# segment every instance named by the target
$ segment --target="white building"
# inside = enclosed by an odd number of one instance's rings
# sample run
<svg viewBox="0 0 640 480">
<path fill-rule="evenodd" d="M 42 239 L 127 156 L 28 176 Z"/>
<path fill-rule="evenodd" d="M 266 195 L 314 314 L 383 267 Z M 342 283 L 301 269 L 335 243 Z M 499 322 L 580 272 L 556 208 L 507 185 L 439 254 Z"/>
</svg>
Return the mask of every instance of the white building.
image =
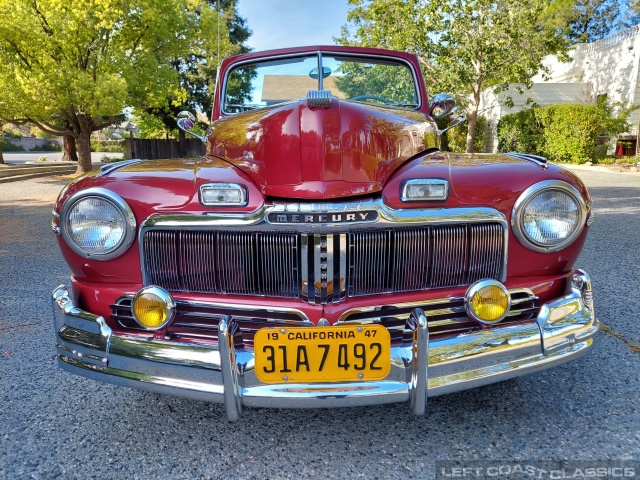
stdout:
<svg viewBox="0 0 640 480">
<path fill-rule="evenodd" d="M 601 95 L 606 95 L 610 102 L 622 102 L 628 105 L 640 105 L 640 24 L 633 27 L 592 43 L 574 45 L 569 53 L 571 60 L 566 63 L 561 62 L 554 56 L 547 57 L 544 61 L 551 74 L 546 77 L 540 74 L 533 78 L 533 87 L 521 94 L 513 87 L 497 95 L 488 89 L 483 92 L 480 108 L 481 114 L 487 118 L 488 124 L 486 151 L 495 152 L 497 148 L 497 121 L 504 115 L 520 111 L 525 108 L 532 102 L 539 105 L 545 105 L 563 103 L 592 103 Z M 617 147 L 615 154 L 635 155 L 636 149 L 640 110 L 635 110 L 630 117 L 631 130 L 617 138 L 630 142 L 630 147 Z M 514 104 L 511 109 L 505 106 L 507 97 L 512 97 Z"/>
</svg>

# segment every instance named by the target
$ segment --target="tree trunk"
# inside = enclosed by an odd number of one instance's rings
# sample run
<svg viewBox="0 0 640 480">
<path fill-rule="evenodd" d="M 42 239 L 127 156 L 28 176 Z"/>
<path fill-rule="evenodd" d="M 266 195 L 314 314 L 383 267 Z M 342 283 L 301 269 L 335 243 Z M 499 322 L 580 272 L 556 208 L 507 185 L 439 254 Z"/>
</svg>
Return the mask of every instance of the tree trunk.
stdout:
<svg viewBox="0 0 640 480">
<path fill-rule="evenodd" d="M 180 129 L 179 128 L 178 149 L 179 154 L 182 158 L 186 157 L 186 136 L 184 131 Z"/>
<path fill-rule="evenodd" d="M 74 137 L 70 135 L 65 135 L 63 138 L 64 142 L 63 155 L 62 161 L 73 161 L 77 162 L 78 158 L 76 146 L 76 141 Z"/>
<path fill-rule="evenodd" d="M 78 175 L 86 173 L 92 170 L 91 158 L 90 141 L 91 131 L 87 129 L 81 131 L 77 139 L 78 167 L 76 173 Z"/>
<path fill-rule="evenodd" d="M 5 163 L 4 160 L 2 151 L 0 148 L 0 164 L 4 164 Z"/>
<path fill-rule="evenodd" d="M 480 85 L 474 91 L 473 98 L 468 111 L 469 114 L 468 119 L 468 128 L 466 144 L 466 153 L 473 153 L 474 151 L 473 141 L 475 136 L 475 131 L 477 122 L 479 105 L 480 99 Z"/>
</svg>

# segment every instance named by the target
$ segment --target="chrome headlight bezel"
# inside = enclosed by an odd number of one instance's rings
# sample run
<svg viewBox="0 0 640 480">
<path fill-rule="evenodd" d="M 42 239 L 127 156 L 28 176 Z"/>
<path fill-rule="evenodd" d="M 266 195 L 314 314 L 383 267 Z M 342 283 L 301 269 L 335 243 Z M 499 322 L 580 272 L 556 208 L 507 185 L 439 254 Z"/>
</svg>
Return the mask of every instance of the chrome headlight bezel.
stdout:
<svg viewBox="0 0 640 480">
<path fill-rule="evenodd" d="M 515 204 L 512 213 L 511 221 L 512 229 L 514 235 L 522 245 L 531 250 L 543 253 L 549 253 L 559 251 L 566 248 L 574 242 L 584 229 L 588 212 L 588 208 L 580 192 L 573 186 L 563 181 L 557 180 L 547 180 L 535 184 L 528 188 L 520 195 Z M 524 215 L 526 208 L 533 199 L 542 192 L 547 192 L 549 191 L 558 191 L 572 198 L 578 209 L 579 217 L 573 232 L 559 243 L 551 245 L 539 242 L 529 236 L 524 225 Z"/>
<path fill-rule="evenodd" d="M 79 255 L 96 260 L 110 260 L 119 256 L 129 249 L 135 239 L 136 233 L 136 221 L 133 212 L 127 203 L 120 196 L 109 190 L 103 188 L 95 187 L 76 192 L 67 199 L 62 207 L 60 215 L 60 224 L 61 236 L 72 250 Z M 125 228 L 124 234 L 118 243 L 113 247 L 100 253 L 92 252 L 87 251 L 75 242 L 70 231 L 69 214 L 78 203 L 88 198 L 98 198 L 111 204 L 118 212 L 122 217 Z"/>
</svg>

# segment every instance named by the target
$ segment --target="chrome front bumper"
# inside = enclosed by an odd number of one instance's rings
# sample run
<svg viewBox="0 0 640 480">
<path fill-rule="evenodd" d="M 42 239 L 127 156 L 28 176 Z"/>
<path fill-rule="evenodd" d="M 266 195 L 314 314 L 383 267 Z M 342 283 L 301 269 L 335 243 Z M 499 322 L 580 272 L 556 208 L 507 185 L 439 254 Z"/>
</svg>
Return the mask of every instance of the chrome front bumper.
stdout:
<svg viewBox="0 0 640 480">
<path fill-rule="evenodd" d="M 232 421 L 239 419 L 245 407 L 307 408 L 360 406 L 408 401 L 414 414 L 423 414 L 429 397 L 476 387 L 538 371 L 566 362 L 588 352 L 599 326 L 594 313 L 590 278 L 585 272 L 578 270 L 573 274 L 573 283 L 568 295 L 543 305 L 538 318 L 518 325 L 507 325 L 446 338 L 429 339 L 426 317 L 420 308 L 412 312 L 410 322 L 414 330 L 413 343 L 392 346 L 391 357 L 392 366 L 389 375 L 383 381 L 315 384 L 262 384 L 255 376 L 253 351 L 234 349 L 233 333 L 237 325 L 232 318 L 225 317 L 219 324 L 219 348 L 114 334 L 101 317 L 79 309 L 73 305 L 66 287 L 60 286 L 53 293 L 54 324 L 59 363 L 63 369 L 90 378 L 120 385 L 196 399 L 224 403 L 228 417 Z"/>
</svg>

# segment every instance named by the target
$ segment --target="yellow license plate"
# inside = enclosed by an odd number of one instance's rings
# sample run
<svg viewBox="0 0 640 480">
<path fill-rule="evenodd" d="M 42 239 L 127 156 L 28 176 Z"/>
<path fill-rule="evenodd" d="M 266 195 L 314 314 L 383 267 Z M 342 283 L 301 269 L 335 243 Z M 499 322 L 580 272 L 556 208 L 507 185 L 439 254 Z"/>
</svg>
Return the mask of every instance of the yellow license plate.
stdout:
<svg viewBox="0 0 640 480">
<path fill-rule="evenodd" d="M 262 328 L 256 334 L 254 339 L 255 369 L 257 378 L 263 383 L 302 383 L 381 380 L 387 376 L 390 370 L 390 333 L 381 325 L 358 325 L 352 326 L 274 328 Z"/>
</svg>

